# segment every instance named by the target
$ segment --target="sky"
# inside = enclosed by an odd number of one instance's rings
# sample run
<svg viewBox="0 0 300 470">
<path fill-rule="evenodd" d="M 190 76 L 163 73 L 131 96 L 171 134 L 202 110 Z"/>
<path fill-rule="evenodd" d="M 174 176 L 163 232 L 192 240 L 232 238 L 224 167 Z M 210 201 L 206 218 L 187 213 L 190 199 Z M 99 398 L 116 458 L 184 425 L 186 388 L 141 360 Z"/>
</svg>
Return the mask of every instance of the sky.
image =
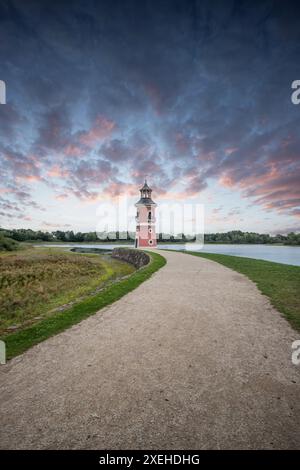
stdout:
<svg viewBox="0 0 300 470">
<path fill-rule="evenodd" d="M 6 83 L 6 104 L 0 106 L 0 226 L 6 228 L 28 228 L 50 231 L 57 230 L 92 231 L 96 229 L 100 205 L 106 203 L 115 203 L 118 197 L 127 195 L 132 206 L 137 200 L 146 175 L 156 203 L 202 203 L 205 211 L 205 233 L 240 230 L 274 234 L 300 230 L 300 106 L 291 103 L 292 82 L 300 78 L 300 3 L 288 1 L 146 0 L 107 0 L 94 1 L 0 0 L 0 79 Z"/>
</svg>

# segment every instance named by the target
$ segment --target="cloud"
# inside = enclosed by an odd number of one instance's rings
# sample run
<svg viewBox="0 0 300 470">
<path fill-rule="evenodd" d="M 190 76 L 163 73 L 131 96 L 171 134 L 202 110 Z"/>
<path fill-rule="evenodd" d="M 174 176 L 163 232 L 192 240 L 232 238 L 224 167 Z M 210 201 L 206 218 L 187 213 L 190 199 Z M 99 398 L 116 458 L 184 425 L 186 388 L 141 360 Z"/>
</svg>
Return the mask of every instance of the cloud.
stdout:
<svg viewBox="0 0 300 470">
<path fill-rule="evenodd" d="M 21 137 L 20 132 L 20 127 L 26 125 L 27 121 L 25 117 L 21 115 L 19 111 L 16 106 L 12 103 L 7 103 L 6 105 L 2 105 L 0 111 L 0 132 L 1 142 L 8 142 L 12 139 L 16 138 Z"/>
<path fill-rule="evenodd" d="M 0 5 L 0 53 L 3 58 L 1 72 L 8 86 L 9 104 L 0 108 L 1 159 L 0 168 L 7 194 L 23 203 L 32 200 L 33 189 L 44 183 L 56 199 L 62 200 L 72 195 L 83 200 L 96 201 L 101 195 L 114 197 L 121 191 L 133 191 L 147 175 L 157 196 L 166 197 L 169 192 L 178 198 L 204 194 L 211 184 L 215 189 L 214 197 L 221 202 L 224 188 L 235 198 L 244 198 L 262 210 L 283 216 L 299 217 L 300 170 L 299 108 L 290 102 L 290 84 L 300 73 L 298 44 L 300 39 L 297 14 L 299 8 L 287 1 L 283 10 L 278 2 L 218 2 L 217 7 L 208 1 L 195 1 L 188 4 L 168 1 L 156 5 L 152 2 L 118 2 L 113 8 L 109 2 L 60 2 L 59 11 L 52 2 L 23 4 L 19 2 L 12 8 Z"/>
<path fill-rule="evenodd" d="M 51 177 L 62 178 L 66 178 L 69 174 L 69 172 L 65 170 L 61 167 L 58 165 L 53 165 L 47 172 L 47 176 Z"/>
<path fill-rule="evenodd" d="M 88 147 L 93 148 L 96 144 L 110 136 L 116 126 L 116 123 L 104 117 L 100 116 L 96 118 L 95 122 L 89 131 L 85 131 L 79 132 L 78 137 L 79 142 Z"/>
<path fill-rule="evenodd" d="M 41 225 L 47 229 L 52 229 L 65 228 L 69 228 L 72 226 L 69 224 L 65 224 L 46 222 L 48 221 L 43 221 Z"/>
</svg>

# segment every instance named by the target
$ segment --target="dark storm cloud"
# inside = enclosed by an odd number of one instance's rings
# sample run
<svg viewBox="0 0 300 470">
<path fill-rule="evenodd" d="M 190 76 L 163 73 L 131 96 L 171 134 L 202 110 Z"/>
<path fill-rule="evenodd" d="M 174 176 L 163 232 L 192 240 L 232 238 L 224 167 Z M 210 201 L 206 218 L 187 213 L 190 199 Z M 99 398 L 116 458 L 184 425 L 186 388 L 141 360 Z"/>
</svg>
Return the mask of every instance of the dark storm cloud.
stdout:
<svg viewBox="0 0 300 470">
<path fill-rule="evenodd" d="M 0 121 L 0 136 L 1 142 L 8 142 L 12 140 L 17 138 L 18 134 L 18 129 L 21 125 L 26 123 L 26 119 L 22 116 L 20 114 L 17 110 L 13 105 L 8 103 L 4 106 L 1 106 Z"/>
<path fill-rule="evenodd" d="M 25 117 L 32 125 L 32 131 L 13 142 L 18 147 L 14 151 L 24 159 L 18 169 L 28 178 L 43 178 L 47 172 L 64 181 L 64 191 L 71 191 L 80 198 L 93 195 L 97 184 L 114 193 L 118 184 L 126 184 L 121 176 L 126 168 L 132 183 L 138 183 L 145 174 L 150 174 L 155 190 L 162 194 L 179 182 L 185 183 L 187 195 L 202 192 L 212 180 L 233 190 L 238 189 L 262 207 L 299 216 L 299 107 L 291 105 L 291 81 L 300 77 L 300 49 L 299 4 L 292 2 L 268 1 L 119 1 L 84 2 L 0 1 L 0 56 L 1 72 L 8 85 L 8 95 L 13 91 L 6 118 L 0 109 L 1 132 L 11 139 Z M 6 158 L 6 171 L 16 176 L 17 170 L 13 162 Z M 32 155 L 40 157 L 40 166 L 33 165 Z"/>
<path fill-rule="evenodd" d="M 38 135 L 33 147 L 40 155 L 47 154 L 52 151 L 61 151 L 68 140 L 71 130 L 70 116 L 65 107 L 61 106 L 57 107 L 53 107 L 39 118 L 41 123 L 38 128 Z"/>
</svg>

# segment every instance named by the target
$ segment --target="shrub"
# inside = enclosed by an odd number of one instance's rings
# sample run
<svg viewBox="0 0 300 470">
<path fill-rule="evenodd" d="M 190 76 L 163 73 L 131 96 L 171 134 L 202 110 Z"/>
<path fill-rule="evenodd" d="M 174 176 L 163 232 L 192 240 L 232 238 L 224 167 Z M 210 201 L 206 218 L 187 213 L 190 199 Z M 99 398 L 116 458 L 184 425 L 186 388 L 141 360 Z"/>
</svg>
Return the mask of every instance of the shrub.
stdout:
<svg viewBox="0 0 300 470">
<path fill-rule="evenodd" d="M 18 249 L 19 245 L 16 241 L 10 238 L 4 237 L 4 236 L 0 234 L 0 251 L 13 251 Z"/>
</svg>

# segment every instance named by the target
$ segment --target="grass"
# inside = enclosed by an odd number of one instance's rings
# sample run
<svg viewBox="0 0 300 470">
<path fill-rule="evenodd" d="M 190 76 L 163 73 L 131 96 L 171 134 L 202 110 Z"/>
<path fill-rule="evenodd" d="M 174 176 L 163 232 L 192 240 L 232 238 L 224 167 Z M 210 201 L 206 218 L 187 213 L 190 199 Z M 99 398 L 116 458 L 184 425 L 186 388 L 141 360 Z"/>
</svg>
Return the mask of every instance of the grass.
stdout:
<svg viewBox="0 0 300 470">
<path fill-rule="evenodd" d="M 146 266 L 136 271 L 128 277 L 106 287 L 98 293 L 85 299 L 81 302 L 76 304 L 70 308 L 46 318 L 31 326 L 22 330 L 2 336 L 1 339 L 5 341 L 6 345 L 6 354 L 8 359 L 20 354 L 29 348 L 81 321 L 106 306 L 112 303 L 137 287 L 165 264 L 166 260 L 161 256 L 155 253 L 150 253 L 151 262 Z"/>
<path fill-rule="evenodd" d="M 186 253 L 215 261 L 246 276 L 255 283 L 260 291 L 269 298 L 273 306 L 285 316 L 290 323 L 296 330 L 300 331 L 300 267 L 255 259 L 218 254 L 191 252 Z"/>
<path fill-rule="evenodd" d="M 19 249 L 19 243 L 11 238 L 5 237 L 0 233 L 0 251 L 6 251 L 10 252 Z"/>
<path fill-rule="evenodd" d="M 58 249 L 48 248 L 32 248 L 16 253 L 7 253 L 0 255 L 0 334 L 5 333 L 5 329 L 15 326 L 21 328 L 36 321 L 36 317 L 51 315 L 55 309 L 91 292 L 103 285 L 109 280 L 130 274 L 135 270 L 133 266 L 106 256 L 92 255 L 88 254 L 80 255 Z"/>
</svg>

